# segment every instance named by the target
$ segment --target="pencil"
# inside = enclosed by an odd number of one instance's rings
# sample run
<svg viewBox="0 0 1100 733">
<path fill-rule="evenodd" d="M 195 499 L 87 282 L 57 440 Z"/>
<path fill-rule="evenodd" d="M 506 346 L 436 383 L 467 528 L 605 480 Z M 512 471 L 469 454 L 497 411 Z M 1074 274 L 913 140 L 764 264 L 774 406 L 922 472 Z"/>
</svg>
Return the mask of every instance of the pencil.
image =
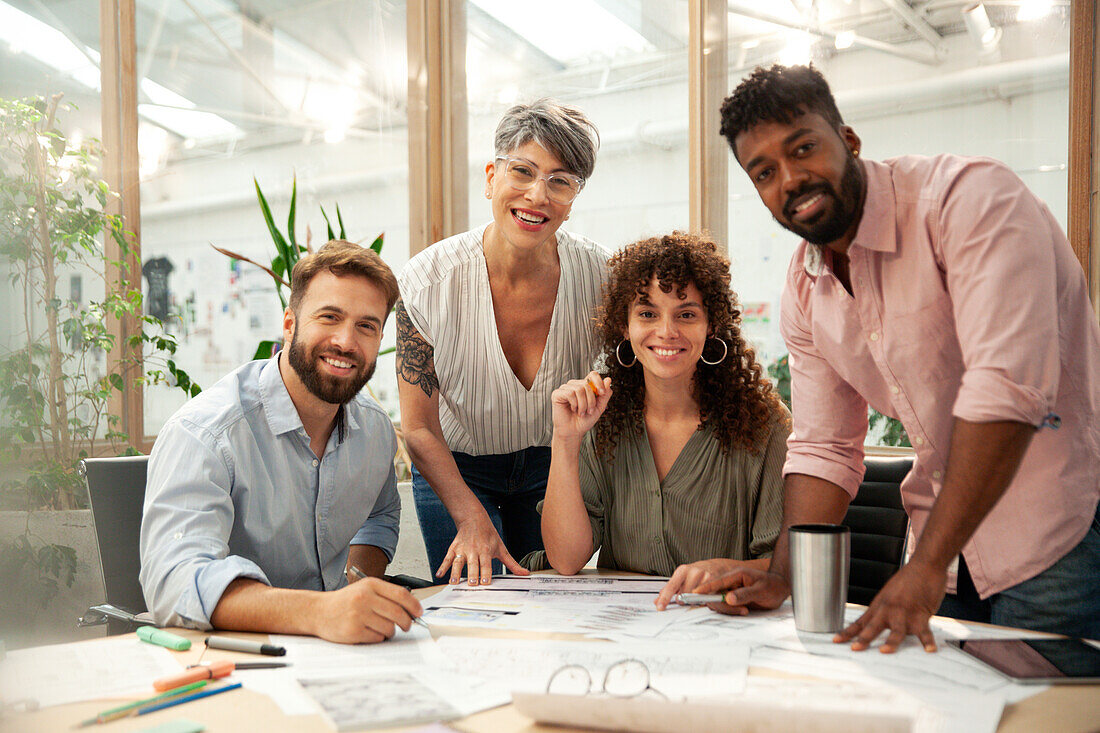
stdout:
<svg viewBox="0 0 1100 733">
<path fill-rule="evenodd" d="M 240 688 L 243 683 L 237 683 L 214 689 L 206 690 L 200 692 L 138 709 L 136 714 L 139 716 L 158 711 L 170 707 L 192 701 Z"/>
<path fill-rule="evenodd" d="M 207 684 L 206 679 L 175 688 L 154 696 L 123 705 L 101 712 L 95 717 L 81 722 L 78 727 L 84 727 L 108 722 L 123 717 L 134 714 L 134 711 L 142 706 L 161 701 L 201 688 Z"/>
</svg>

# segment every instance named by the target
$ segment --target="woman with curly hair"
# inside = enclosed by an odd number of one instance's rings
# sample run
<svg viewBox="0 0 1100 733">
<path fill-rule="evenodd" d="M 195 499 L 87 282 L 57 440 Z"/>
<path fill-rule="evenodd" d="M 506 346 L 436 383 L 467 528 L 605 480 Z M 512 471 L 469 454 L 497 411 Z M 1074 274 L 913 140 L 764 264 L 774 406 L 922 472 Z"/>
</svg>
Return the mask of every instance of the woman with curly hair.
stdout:
<svg viewBox="0 0 1100 733">
<path fill-rule="evenodd" d="M 552 393 L 553 430 L 551 463 L 541 523 L 546 553 L 529 554 L 524 563 L 533 569 L 548 564 L 563 574 L 574 574 L 600 549 L 599 567 L 668 576 L 684 563 L 696 564 L 676 571 L 686 591 L 703 581 L 710 568 L 725 570 L 730 559 L 765 568 L 780 529 L 782 513 L 782 470 L 790 418 L 740 334 L 737 299 L 730 289 L 729 263 L 711 240 L 676 232 L 629 245 L 609 261 L 610 274 L 596 324 L 607 376 L 595 372 L 564 384 Z"/>
</svg>

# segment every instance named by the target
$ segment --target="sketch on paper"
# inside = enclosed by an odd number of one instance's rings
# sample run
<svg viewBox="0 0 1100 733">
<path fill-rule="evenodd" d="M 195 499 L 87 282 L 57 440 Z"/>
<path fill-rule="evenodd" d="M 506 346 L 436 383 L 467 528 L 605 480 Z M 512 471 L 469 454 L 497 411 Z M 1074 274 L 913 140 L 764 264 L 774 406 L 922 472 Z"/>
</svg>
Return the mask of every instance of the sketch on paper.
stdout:
<svg viewBox="0 0 1100 733">
<path fill-rule="evenodd" d="M 300 679 L 299 683 L 320 706 L 336 730 L 341 731 L 409 725 L 424 722 L 450 720 L 460 717 L 459 711 L 410 674 L 395 674 L 384 677 L 366 677 L 360 676 L 311 679 Z"/>
</svg>

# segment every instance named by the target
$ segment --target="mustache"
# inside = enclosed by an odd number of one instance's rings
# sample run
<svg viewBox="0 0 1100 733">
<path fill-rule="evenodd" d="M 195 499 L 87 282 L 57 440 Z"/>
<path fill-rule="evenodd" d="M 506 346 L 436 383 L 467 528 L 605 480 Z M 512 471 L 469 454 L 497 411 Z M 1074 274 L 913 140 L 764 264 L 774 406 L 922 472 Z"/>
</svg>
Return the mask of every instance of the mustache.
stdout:
<svg viewBox="0 0 1100 733">
<path fill-rule="evenodd" d="M 835 193 L 829 183 L 821 183 L 809 184 L 788 195 L 787 200 L 783 207 L 783 213 L 788 218 L 793 218 L 794 213 L 793 206 L 796 200 L 810 194 L 819 192 L 827 195 L 831 195 L 835 197 Z"/>
</svg>

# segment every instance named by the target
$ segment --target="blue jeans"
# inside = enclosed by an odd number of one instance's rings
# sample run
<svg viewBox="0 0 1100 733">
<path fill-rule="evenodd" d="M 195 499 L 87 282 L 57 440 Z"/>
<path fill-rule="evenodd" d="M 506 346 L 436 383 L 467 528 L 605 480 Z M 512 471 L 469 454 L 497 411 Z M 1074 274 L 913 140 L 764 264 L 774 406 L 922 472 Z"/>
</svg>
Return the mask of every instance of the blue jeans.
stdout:
<svg viewBox="0 0 1100 733">
<path fill-rule="evenodd" d="M 947 595 L 937 613 L 944 616 L 1100 640 L 1100 507 L 1090 527 L 1080 543 L 1048 569 L 1029 579 L 982 600 L 975 589 L 964 560 L 960 557 L 957 595 Z"/>
<path fill-rule="evenodd" d="M 509 552 L 517 562 L 530 552 L 543 549 L 540 516 L 535 507 L 544 497 L 551 456 L 550 447 L 531 447 L 513 453 L 475 456 L 459 452 L 451 452 L 464 481 L 481 503 Z M 445 506 L 427 481 L 414 466 L 412 470 L 413 491 L 417 515 L 427 552 L 431 573 L 437 571 L 456 535 L 456 526 Z M 493 574 L 500 574 L 504 569 L 499 560 L 493 560 Z"/>
</svg>

